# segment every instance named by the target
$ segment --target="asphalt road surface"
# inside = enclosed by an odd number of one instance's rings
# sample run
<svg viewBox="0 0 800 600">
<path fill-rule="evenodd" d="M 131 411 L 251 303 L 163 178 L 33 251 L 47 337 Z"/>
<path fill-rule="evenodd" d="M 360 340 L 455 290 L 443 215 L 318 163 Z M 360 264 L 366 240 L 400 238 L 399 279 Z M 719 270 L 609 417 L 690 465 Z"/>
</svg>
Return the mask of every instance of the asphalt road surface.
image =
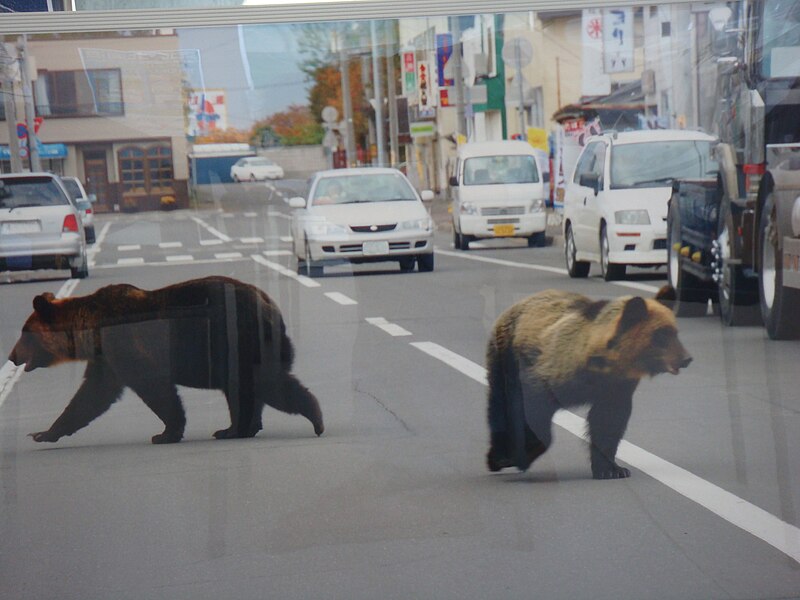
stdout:
<svg viewBox="0 0 800 600">
<path fill-rule="evenodd" d="M 530 249 L 516 240 L 485 242 L 464 253 L 454 250 L 443 207 L 435 206 L 440 223 L 434 273 L 401 273 L 396 263 L 333 267 L 317 280 L 296 276 L 289 251 L 287 198 L 303 192 L 303 181 L 219 187 L 199 210 L 98 216 L 90 277 L 79 282 L 57 272 L 0 274 L 0 346 L 8 354 L 38 292 L 78 296 L 121 281 L 149 289 L 208 274 L 226 275 L 260 286 L 280 305 L 297 353 L 295 373 L 319 398 L 327 426 L 319 439 L 305 419 L 264 408 L 264 430 L 254 439 L 215 441 L 211 432 L 229 425 L 225 401 L 219 392 L 181 389 L 188 423 L 184 442 L 164 447 L 149 444 L 163 426 L 129 389 L 109 411 L 81 431 L 54 444 L 36 444 L 26 434 L 48 428 L 81 383 L 83 364 L 68 364 L 24 374 L 7 364 L 0 368 L 0 519 L 0 597 L 12 599 L 381 598 L 605 598 L 752 599 L 800 597 L 800 342 L 770 342 L 760 327 L 723 328 L 714 316 L 679 321 L 681 339 L 696 359 L 686 371 L 643 381 L 635 395 L 633 415 L 618 458 L 633 471 L 630 480 L 592 481 L 581 413 L 559 413 L 553 447 L 526 472 L 488 473 L 484 355 L 488 332 L 497 315 L 516 300 L 546 288 L 572 290 L 599 298 L 631 294 L 652 295 L 665 282 L 663 271 L 640 271 L 626 281 L 572 280 L 565 274 L 561 245 Z"/>
</svg>

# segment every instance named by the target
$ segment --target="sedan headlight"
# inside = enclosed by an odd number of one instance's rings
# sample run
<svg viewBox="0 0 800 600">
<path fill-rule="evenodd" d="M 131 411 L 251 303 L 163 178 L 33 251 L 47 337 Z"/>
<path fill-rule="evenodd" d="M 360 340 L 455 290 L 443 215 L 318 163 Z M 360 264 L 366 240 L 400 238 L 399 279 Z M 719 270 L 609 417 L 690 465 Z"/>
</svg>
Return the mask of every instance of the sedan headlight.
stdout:
<svg viewBox="0 0 800 600">
<path fill-rule="evenodd" d="M 615 223 L 621 225 L 648 225 L 651 223 L 648 212 L 647 210 L 624 210 L 615 212 Z"/>
<path fill-rule="evenodd" d="M 459 209 L 461 214 L 470 215 L 474 215 L 478 214 L 478 210 L 475 204 L 471 202 L 461 202 Z"/>
<path fill-rule="evenodd" d="M 406 231 L 413 230 L 417 230 L 430 231 L 432 227 L 432 223 L 430 217 L 425 217 L 425 218 L 406 221 L 398 223 L 398 229 Z"/>
<path fill-rule="evenodd" d="M 309 236 L 322 236 L 348 233 L 347 232 L 346 228 L 337 224 L 324 221 L 322 221 L 308 223 L 306 226 L 306 231 Z"/>
</svg>

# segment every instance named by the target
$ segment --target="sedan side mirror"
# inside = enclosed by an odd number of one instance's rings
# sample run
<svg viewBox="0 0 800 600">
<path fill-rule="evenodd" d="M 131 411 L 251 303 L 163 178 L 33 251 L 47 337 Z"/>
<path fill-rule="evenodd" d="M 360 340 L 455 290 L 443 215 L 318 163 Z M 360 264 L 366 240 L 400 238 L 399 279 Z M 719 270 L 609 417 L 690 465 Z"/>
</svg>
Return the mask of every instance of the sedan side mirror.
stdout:
<svg viewBox="0 0 800 600">
<path fill-rule="evenodd" d="M 600 176 L 596 173 L 585 173 L 580 176 L 579 180 L 579 184 L 583 187 L 587 187 L 592 188 L 596 196 L 600 190 Z"/>
<path fill-rule="evenodd" d="M 420 195 L 423 202 L 431 202 L 434 198 L 434 192 L 431 190 L 423 190 Z"/>
<path fill-rule="evenodd" d="M 88 196 L 89 202 L 94 203 L 97 201 L 97 197 L 96 194 L 92 193 L 91 192 Z"/>
<path fill-rule="evenodd" d="M 455 187 L 456 187 L 459 185 L 458 180 L 459 179 L 455 176 L 451 176 L 449 179 L 449 185 Z"/>
<path fill-rule="evenodd" d="M 296 209 L 300 209 L 305 208 L 306 204 L 306 200 L 302 197 L 292 197 L 289 201 L 290 208 Z"/>
</svg>

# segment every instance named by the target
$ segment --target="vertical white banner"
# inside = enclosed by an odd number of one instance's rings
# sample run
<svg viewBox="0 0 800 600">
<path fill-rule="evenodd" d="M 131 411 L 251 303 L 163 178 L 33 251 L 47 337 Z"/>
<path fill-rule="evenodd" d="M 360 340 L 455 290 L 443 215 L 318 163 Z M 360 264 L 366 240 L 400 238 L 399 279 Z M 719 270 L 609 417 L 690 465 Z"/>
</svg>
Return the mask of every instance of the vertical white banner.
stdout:
<svg viewBox="0 0 800 600">
<path fill-rule="evenodd" d="M 611 85 L 609 76 L 603 70 L 603 15 L 601 9 L 584 9 L 582 13 L 582 35 L 581 39 L 582 55 L 582 96 L 596 96 L 609 94 Z"/>
<path fill-rule="evenodd" d="M 634 41 L 633 12 L 632 8 L 603 9 L 603 57 L 604 71 L 608 74 L 634 71 Z"/>
</svg>

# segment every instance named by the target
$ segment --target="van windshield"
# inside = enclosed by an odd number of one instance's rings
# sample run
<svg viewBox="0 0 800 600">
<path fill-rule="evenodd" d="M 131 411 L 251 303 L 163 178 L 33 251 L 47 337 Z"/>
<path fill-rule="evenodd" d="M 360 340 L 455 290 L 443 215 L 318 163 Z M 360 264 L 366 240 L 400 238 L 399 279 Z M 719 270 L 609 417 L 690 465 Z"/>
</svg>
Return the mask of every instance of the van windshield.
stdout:
<svg viewBox="0 0 800 600">
<path fill-rule="evenodd" d="M 519 184 L 532 183 L 538 183 L 540 180 L 535 158 L 529 155 L 500 155 L 494 156 L 473 157 L 465 160 L 464 170 L 463 185 Z"/>
</svg>

